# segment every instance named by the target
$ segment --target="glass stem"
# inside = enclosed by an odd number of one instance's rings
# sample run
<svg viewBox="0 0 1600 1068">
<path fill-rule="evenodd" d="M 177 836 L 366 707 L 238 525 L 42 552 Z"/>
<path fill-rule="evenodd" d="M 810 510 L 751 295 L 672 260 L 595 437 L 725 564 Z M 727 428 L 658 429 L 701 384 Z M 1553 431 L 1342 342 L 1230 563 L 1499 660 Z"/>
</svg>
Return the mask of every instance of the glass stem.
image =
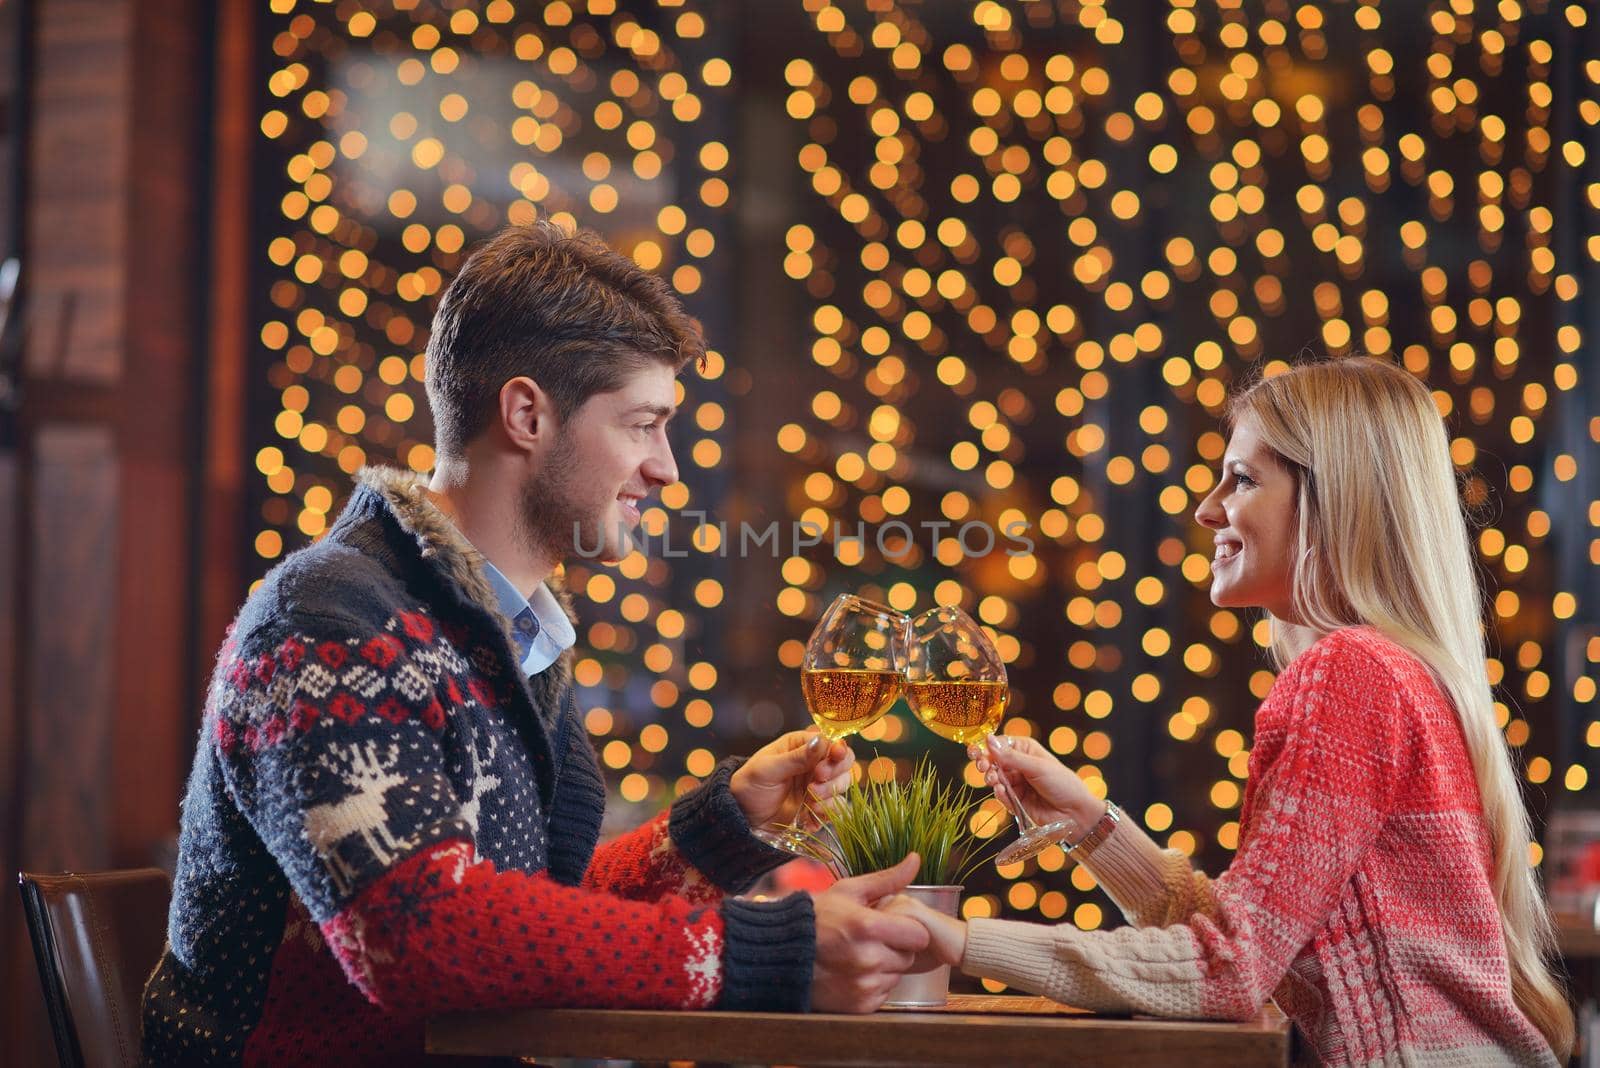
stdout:
<svg viewBox="0 0 1600 1068">
<path fill-rule="evenodd" d="M 1011 803 L 1007 806 L 1013 814 L 1020 835 L 1025 837 L 1038 829 L 1038 825 L 1016 794 L 1007 778 L 1002 774 L 996 784 L 995 793 L 1004 802 L 1007 797 Z"/>
<path fill-rule="evenodd" d="M 1031 834 L 1037 829 L 1038 825 L 1021 802 L 1009 783 L 1002 776 L 1001 781 L 997 785 L 997 794 L 1003 790 L 1012 803 L 1008 806 L 1012 812 L 1020 834 L 1024 836 Z"/>
<path fill-rule="evenodd" d="M 806 829 L 803 825 L 803 819 L 806 809 L 806 798 L 803 793 L 797 802 L 797 807 L 792 817 L 778 832 L 786 837 L 794 839 L 802 839 L 807 834 Z"/>
</svg>

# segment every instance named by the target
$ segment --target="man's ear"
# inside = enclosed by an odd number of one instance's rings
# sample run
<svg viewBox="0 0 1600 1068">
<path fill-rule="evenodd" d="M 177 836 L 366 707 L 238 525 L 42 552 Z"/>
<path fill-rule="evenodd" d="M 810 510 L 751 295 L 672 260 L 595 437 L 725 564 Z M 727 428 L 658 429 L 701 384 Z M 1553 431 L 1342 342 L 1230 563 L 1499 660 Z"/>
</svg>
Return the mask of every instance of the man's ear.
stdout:
<svg viewBox="0 0 1600 1068">
<path fill-rule="evenodd" d="M 511 446 L 519 451 L 535 451 L 541 449 L 554 439 L 559 421 L 554 405 L 549 396 L 532 378 L 518 375 L 504 383 L 498 394 L 498 421 L 500 432 Z"/>
</svg>

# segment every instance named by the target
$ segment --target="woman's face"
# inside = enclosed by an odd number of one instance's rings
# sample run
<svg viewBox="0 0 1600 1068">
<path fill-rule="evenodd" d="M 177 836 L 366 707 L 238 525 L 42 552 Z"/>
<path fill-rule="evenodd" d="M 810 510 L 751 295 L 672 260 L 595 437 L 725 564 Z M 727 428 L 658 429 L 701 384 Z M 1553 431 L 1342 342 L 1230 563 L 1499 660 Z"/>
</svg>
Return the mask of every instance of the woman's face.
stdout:
<svg viewBox="0 0 1600 1068">
<path fill-rule="evenodd" d="M 1219 607 L 1239 608 L 1260 607 L 1287 622 L 1295 622 L 1291 596 L 1295 555 L 1297 486 L 1293 472 L 1261 442 L 1254 418 L 1247 415 L 1237 424 L 1224 457 L 1220 481 L 1197 509 L 1196 520 L 1214 532 L 1215 553 L 1212 563 L 1211 601 Z"/>
</svg>

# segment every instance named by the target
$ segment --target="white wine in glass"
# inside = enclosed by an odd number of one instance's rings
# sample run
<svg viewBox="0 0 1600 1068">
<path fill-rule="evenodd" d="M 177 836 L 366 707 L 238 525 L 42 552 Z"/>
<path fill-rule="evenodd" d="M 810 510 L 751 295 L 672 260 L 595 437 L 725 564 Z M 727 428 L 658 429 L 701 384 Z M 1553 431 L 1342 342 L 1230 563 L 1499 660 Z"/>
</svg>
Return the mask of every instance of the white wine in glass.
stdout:
<svg viewBox="0 0 1600 1068">
<path fill-rule="evenodd" d="M 924 725 L 941 737 L 965 745 L 983 738 L 998 728 L 1004 716 L 1009 694 L 1007 682 L 975 679 L 956 679 L 945 681 L 920 681 L 906 685 L 908 703 Z"/>
<path fill-rule="evenodd" d="M 904 677 L 899 671 L 834 668 L 807 668 L 802 670 L 801 682 L 806 704 L 820 732 L 831 740 L 854 734 L 874 723 L 886 713 L 900 695 Z"/>
<path fill-rule="evenodd" d="M 822 736 L 830 742 L 862 731 L 885 715 L 903 691 L 909 617 L 891 608 L 847 593 L 836 598 L 823 614 L 811 636 L 801 664 L 801 685 L 807 707 Z M 786 827 L 755 830 L 756 836 L 774 848 L 819 860 L 817 841 L 802 825 L 799 811 Z"/>
<path fill-rule="evenodd" d="M 911 621 L 905 685 L 908 703 L 919 720 L 934 733 L 964 745 L 980 742 L 998 729 L 1004 717 L 1009 694 L 1005 664 L 980 626 L 960 608 L 942 605 L 921 614 Z M 1009 794 L 1020 837 L 996 856 L 996 863 L 1003 865 L 1027 859 L 1075 830 L 1063 820 L 1040 826 L 1007 786 L 1000 786 Z"/>
</svg>

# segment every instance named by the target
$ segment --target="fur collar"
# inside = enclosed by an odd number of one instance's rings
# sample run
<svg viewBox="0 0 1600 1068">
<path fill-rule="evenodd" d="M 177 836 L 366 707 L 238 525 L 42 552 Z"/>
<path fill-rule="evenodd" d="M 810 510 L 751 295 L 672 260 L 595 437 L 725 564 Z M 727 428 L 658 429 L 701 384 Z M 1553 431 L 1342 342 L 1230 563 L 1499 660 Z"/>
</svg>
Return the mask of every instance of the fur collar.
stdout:
<svg viewBox="0 0 1600 1068">
<path fill-rule="evenodd" d="M 362 468 L 355 478 L 358 484 L 382 496 L 401 527 L 417 541 L 422 555 L 459 586 L 470 599 L 497 620 L 513 649 L 510 623 L 499 610 L 498 601 L 483 569 L 484 558 L 428 496 L 426 480 L 412 472 L 390 467 L 370 466 Z M 537 691 L 546 688 L 558 695 L 569 685 L 574 650 L 569 647 L 548 670 L 531 679 Z M 576 631 L 577 619 L 569 594 L 559 573 L 551 575 L 545 582 Z"/>
</svg>

